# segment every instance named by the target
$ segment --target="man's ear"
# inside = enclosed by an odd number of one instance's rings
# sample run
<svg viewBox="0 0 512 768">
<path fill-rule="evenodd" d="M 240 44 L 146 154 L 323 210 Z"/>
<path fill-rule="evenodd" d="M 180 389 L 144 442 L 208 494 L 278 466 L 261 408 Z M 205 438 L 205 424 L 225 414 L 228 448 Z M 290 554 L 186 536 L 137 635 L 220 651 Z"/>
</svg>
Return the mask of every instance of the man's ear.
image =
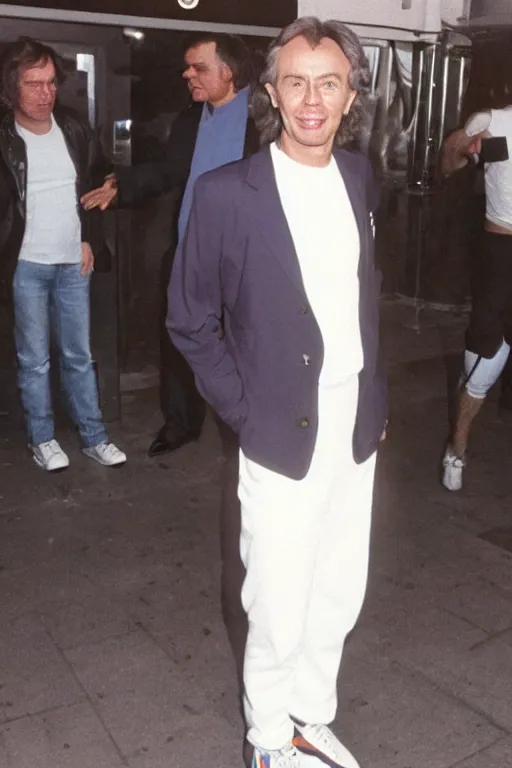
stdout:
<svg viewBox="0 0 512 768">
<path fill-rule="evenodd" d="M 233 79 L 233 74 L 231 68 L 230 70 L 229 66 L 224 63 L 222 63 L 222 78 L 226 83 L 228 82 L 232 82 L 234 78 Z"/>
<path fill-rule="evenodd" d="M 345 106 L 344 113 L 345 116 L 348 115 L 354 101 L 357 96 L 357 91 L 353 90 L 350 93 Z"/>
<path fill-rule="evenodd" d="M 277 94 L 275 89 L 273 85 L 269 83 L 267 83 L 266 85 L 265 83 L 265 88 L 270 98 L 273 107 L 277 109 L 278 107 Z"/>
</svg>

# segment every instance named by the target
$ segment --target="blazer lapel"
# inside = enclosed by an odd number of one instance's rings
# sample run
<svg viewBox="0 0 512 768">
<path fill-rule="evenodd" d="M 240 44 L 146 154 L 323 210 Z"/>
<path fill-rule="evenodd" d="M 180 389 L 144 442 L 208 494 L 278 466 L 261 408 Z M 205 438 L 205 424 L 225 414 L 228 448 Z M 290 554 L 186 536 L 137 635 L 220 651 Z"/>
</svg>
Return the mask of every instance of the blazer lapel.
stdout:
<svg viewBox="0 0 512 768">
<path fill-rule="evenodd" d="M 277 185 L 270 151 L 270 147 L 266 147 L 250 159 L 246 182 L 252 189 L 254 193 L 249 211 L 260 221 L 260 233 L 296 287 L 303 293 L 305 292 L 300 266 L 293 240 L 281 202 Z"/>
<path fill-rule="evenodd" d="M 348 161 L 350 154 L 343 150 L 334 152 L 334 156 L 338 164 L 356 220 L 359 233 L 359 251 L 360 249 L 358 274 L 361 276 L 361 271 L 368 258 L 368 219 L 369 215 L 368 206 L 365 197 L 365 186 Z"/>
<path fill-rule="evenodd" d="M 364 197 L 365 188 L 359 177 L 350 166 L 347 156 L 346 151 L 335 151 L 334 155 L 344 182 L 352 207 L 356 220 L 359 232 L 360 244 L 360 266 L 366 255 L 367 250 L 366 245 L 366 240 L 368 229 L 368 209 Z"/>
</svg>

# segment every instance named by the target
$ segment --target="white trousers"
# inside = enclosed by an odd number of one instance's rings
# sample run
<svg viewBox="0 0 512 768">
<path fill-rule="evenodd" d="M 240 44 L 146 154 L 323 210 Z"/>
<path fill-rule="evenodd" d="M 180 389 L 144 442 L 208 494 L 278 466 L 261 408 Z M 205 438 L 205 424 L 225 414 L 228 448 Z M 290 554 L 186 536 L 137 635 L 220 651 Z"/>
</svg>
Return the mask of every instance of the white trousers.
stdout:
<svg viewBox="0 0 512 768">
<path fill-rule="evenodd" d="M 247 572 L 241 597 L 249 620 L 244 673 L 245 697 L 244 705 L 250 743 L 265 750 L 281 749 L 293 738 L 294 728 L 290 715 L 308 724 L 328 724 L 334 719 L 337 705 L 336 683 L 345 638 L 353 627 L 360 611 L 366 588 L 375 461 L 375 455 L 359 466 L 353 460 L 352 438 L 358 397 L 358 376 L 353 376 L 334 388 L 319 390 L 319 426 L 317 442 L 310 470 L 303 480 L 295 481 L 268 470 L 240 455 L 239 494 L 242 514 L 241 553 Z"/>
</svg>

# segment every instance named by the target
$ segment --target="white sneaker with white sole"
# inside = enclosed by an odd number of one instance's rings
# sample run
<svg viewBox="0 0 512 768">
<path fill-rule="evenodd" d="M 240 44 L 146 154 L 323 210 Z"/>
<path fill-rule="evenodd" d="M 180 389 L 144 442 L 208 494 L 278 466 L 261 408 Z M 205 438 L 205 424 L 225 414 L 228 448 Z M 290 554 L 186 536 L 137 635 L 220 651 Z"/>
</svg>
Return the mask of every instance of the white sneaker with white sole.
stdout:
<svg viewBox="0 0 512 768">
<path fill-rule="evenodd" d="M 355 758 L 326 725 L 304 725 L 294 720 L 295 727 L 300 735 L 295 737 L 293 741 L 294 745 L 301 756 L 300 768 L 321 768 L 360 768 L 359 764 Z"/>
<path fill-rule="evenodd" d="M 37 465 L 45 470 L 50 472 L 63 470 L 69 467 L 69 458 L 57 442 L 55 439 L 38 445 L 30 445 L 32 451 L 34 460 Z"/>
<path fill-rule="evenodd" d="M 127 460 L 126 454 L 121 451 L 112 443 L 103 442 L 95 446 L 82 449 L 83 453 L 88 457 L 105 466 L 111 467 L 123 465 Z"/>
<path fill-rule="evenodd" d="M 442 483 L 445 488 L 450 491 L 458 491 L 462 489 L 463 485 L 463 472 L 466 465 L 466 461 L 464 457 L 458 457 L 449 451 L 448 449 L 443 459 L 443 472 Z"/>
</svg>

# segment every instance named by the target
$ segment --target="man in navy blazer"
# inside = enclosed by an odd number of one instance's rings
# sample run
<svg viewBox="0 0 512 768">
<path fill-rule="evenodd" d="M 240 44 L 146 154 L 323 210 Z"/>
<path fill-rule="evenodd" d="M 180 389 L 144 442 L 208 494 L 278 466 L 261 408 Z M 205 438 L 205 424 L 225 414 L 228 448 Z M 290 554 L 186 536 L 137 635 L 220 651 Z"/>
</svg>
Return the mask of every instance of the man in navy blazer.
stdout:
<svg viewBox="0 0 512 768">
<path fill-rule="evenodd" d="M 336 683 L 344 640 L 358 617 L 366 586 L 375 458 L 386 424 L 386 386 L 379 364 L 378 299 L 380 281 L 374 265 L 373 214 L 378 200 L 369 161 L 361 154 L 350 150 L 364 126 L 363 99 L 369 80 L 368 66 L 359 39 L 340 22 L 303 18 L 286 27 L 271 46 L 253 112 L 265 146 L 253 157 L 213 171 L 198 179 L 187 234 L 176 259 L 169 290 L 168 332 L 193 369 L 199 391 L 240 438 L 241 556 L 247 571 L 241 595 L 249 622 L 244 669 L 244 704 L 253 768 L 299 768 L 301 754 L 311 755 L 332 768 L 358 768 L 356 759 L 327 726 L 334 719 L 337 705 Z"/>
</svg>

